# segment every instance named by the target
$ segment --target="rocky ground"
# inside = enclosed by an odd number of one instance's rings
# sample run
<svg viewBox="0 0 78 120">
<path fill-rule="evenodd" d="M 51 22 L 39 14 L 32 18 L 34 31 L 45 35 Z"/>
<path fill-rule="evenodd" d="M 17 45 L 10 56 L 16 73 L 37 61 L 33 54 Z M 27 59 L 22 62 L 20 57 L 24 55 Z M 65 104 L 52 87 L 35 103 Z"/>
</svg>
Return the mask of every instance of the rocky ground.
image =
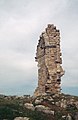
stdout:
<svg viewBox="0 0 78 120">
<path fill-rule="evenodd" d="M 45 95 L 36 97 L 24 96 L 20 97 L 16 96 L 8 96 L 0 95 L 0 120 L 78 120 L 78 97 L 76 96 L 74 96 L 62 94 L 59 95 L 57 94 L 55 95 Z"/>
</svg>

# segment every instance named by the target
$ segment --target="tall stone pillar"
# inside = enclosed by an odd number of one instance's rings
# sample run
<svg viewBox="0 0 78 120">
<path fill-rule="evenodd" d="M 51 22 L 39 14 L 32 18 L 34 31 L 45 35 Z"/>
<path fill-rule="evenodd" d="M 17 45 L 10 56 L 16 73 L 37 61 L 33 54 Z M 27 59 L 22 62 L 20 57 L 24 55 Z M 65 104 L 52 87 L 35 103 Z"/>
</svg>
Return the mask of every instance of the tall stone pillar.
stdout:
<svg viewBox="0 0 78 120">
<path fill-rule="evenodd" d="M 60 46 L 60 31 L 56 29 L 56 27 L 52 24 L 48 24 L 47 29 L 46 27 L 45 32 L 42 33 L 39 40 L 37 47 L 37 50 L 35 59 L 38 63 L 38 86 L 35 91 L 34 94 L 36 96 L 41 95 L 46 93 L 47 94 L 60 94 L 61 90 L 60 84 L 61 82 L 61 78 L 64 74 L 64 72 L 61 65 L 62 63 L 61 53 Z"/>
</svg>

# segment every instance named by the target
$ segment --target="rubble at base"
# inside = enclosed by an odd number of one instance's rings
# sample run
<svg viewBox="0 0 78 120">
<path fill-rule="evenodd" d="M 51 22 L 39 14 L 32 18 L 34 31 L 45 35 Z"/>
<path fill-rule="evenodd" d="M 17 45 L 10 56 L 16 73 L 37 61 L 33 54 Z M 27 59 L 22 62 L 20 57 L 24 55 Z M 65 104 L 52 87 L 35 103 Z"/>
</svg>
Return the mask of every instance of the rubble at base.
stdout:
<svg viewBox="0 0 78 120">
<path fill-rule="evenodd" d="M 43 120 L 78 120 L 78 98 L 77 96 L 67 95 L 66 95 L 62 93 L 61 94 L 57 95 L 59 94 L 49 95 L 42 95 L 35 97 L 34 96 L 26 98 L 22 97 L 22 96 L 18 98 L 18 97 L 15 96 L 15 98 L 11 96 L 1 96 L 0 101 L 0 118 L 1 120 L 5 119 L 7 120 L 11 118 L 11 117 L 15 118 L 11 120 L 25 120 L 23 119 L 32 120 L 38 120 L 36 119 Z M 1 105 L 2 107 L 3 115 L 1 112 Z M 5 112 L 9 110 L 10 110 L 9 112 Z M 4 116 L 5 114 L 6 116 L 6 117 Z"/>
</svg>

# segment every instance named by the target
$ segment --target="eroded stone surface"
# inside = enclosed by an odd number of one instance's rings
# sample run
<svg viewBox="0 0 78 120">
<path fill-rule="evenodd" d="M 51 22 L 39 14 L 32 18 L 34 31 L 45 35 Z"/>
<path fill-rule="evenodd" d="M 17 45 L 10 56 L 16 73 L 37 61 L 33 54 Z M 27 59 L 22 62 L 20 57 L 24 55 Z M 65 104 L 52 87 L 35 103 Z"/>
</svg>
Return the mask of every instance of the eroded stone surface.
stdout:
<svg viewBox="0 0 78 120">
<path fill-rule="evenodd" d="M 35 108 L 35 110 L 43 112 L 47 114 L 51 114 L 54 115 L 54 111 L 53 111 L 48 107 L 43 106 L 45 105 L 37 105 Z"/>
<path fill-rule="evenodd" d="M 13 120 L 31 120 L 29 118 L 25 117 L 17 117 Z"/>
<path fill-rule="evenodd" d="M 36 56 L 35 58 L 38 63 L 38 86 L 36 90 L 35 91 L 34 96 L 37 96 L 45 94 L 45 93 L 50 94 L 60 94 L 61 88 L 60 89 L 61 78 L 64 74 L 64 72 L 61 65 L 62 63 L 61 53 L 60 46 L 60 31 L 56 29 L 56 27 L 52 24 L 53 25 L 49 24 L 48 23 L 48 27 L 44 30 L 46 31 L 42 33 L 39 40 L 37 47 L 37 51 Z"/>
<path fill-rule="evenodd" d="M 24 104 L 24 105 L 26 108 L 34 111 L 35 108 L 34 108 L 33 104 L 27 103 Z"/>
</svg>

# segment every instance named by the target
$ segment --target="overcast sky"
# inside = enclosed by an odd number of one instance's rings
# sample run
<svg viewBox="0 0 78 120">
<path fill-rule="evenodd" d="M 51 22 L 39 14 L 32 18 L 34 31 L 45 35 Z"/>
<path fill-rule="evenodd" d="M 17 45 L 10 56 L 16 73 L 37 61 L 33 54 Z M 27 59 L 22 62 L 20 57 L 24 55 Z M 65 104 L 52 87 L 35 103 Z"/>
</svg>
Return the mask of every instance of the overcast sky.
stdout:
<svg viewBox="0 0 78 120">
<path fill-rule="evenodd" d="M 36 48 L 40 34 L 43 32 L 49 23 L 53 24 L 60 30 L 61 34 L 61 48 L 63 60 L 63 67 L 65 71 L 65 75 L 62 78 L 62 87 L 66 88 L 67 87 L 74 87 L 78 88 L 78 0 L 0 0 L 0 93 L 5 94 L 15 94 L 19 95 L 26 94 L 32 94 L 34 91 L 37 85 L 38 80 L 37 75 L 37 64 L 34 59 L 36 51 Z"/>
</svg>

